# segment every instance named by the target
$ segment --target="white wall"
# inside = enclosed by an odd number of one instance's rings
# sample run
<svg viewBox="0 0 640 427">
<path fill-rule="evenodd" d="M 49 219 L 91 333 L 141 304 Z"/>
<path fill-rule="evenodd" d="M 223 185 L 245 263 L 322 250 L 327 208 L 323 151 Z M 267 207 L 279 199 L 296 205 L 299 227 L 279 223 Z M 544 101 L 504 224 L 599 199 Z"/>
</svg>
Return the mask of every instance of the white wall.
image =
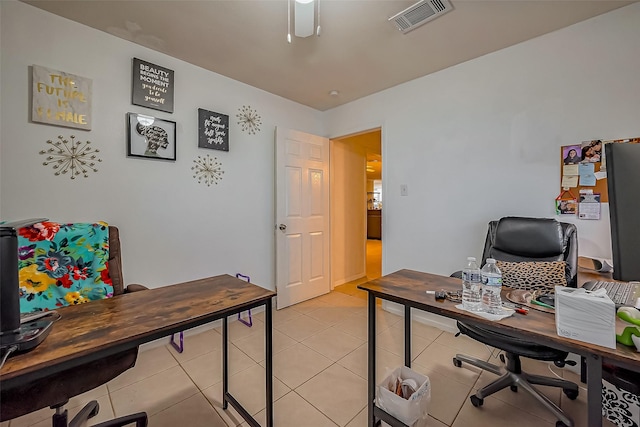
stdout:
<svg viewBox="0 0 640 427">
<path fill-rule="evenodd" d="M 466 256 L 481 256 L 487 224 L 490 220 L 509 215 L 555 217 L 553 200 L 559 193 L 560 169 L 559 146 L 594 139 L 612 139 L 640 136 L 640 2 L 624 8 L 387 90 L 326 112 L 325 125 L 330 138 L 379 125 L 383 126 L 384 243 L 383 274 L 406 268 L 448 274 L 461 268 Z M 580 254 L 611 257 L 608 206 L 603 204 L 601 221 L 573 220 L 578 225 Z M 408 185 L 408 197 L 400 196 L 400 184 Z"/>
<path fill-rule="evenodd" d="M 152 287 L 223 273 L 250 275 L 253 282 L 274 289 L 274 130 L 276 125 L 317 134 L 321 132 L 321 114 L 317 111 L 134 44 L 15 1 L 1 1 L 1 88 L 0 193 L 2 197 L 0 219 L 44 217 L 63 222 L 104 220 L 121 228 L 125 281 L 147 284 Z M 87 131 L 29 123 L 29 66 L 35 64 L 93 79 L 93 130 Z M 126 112 L 142 112 L 177 122 L 177 162 L 167 162 L 126 157 Z M 175 96 L 174 113 L 170 114 L 131 105 L 131 60 L 135 57 L 175 70 Z M 99 172 L 90 174 L 89 178 L 70 180 L 68 176 L 55 177 L 51 166 L 42 166 L 43 157 L 37 153 L 46 147 L 45 140 L 76 135 L 79 140 L 90 140 L 100 151 Z M 230 115 L 230 152 L 223 152 L 197 148 L 197 107 Z M 191 168 L 194 158 L 207 154 L 217 158 L 225 172 L 222 182 L 211 187 L 196 183 Z M 261 131 L 254 135 L 245 134 L 236 123 L 236 114 L 243 105 L 251 105 L 262 118 Z"/>
<path fill-rule="evenodd" d="M 480 256 L 488 221 L 505 215 L 554 216 L 553 201 L 559 190 L 559 146 L 589 140 L 640 136 L 640 25 L 639 3 L 322 113 L 15 1 L 1 1 L 0 8 L 1 29 L 0 218 L 9 219 L 44 216 L 61 221 L 93 221 L 101 218 L 122 228 L 125 278 L 130 282 L 141 282 L 153 287 L 212 274 L 241 272 L 250 275 L 255 283 L 274 288 L 274 166 L 273 133 L 275 125 L 335 137 L 382 126 L 384 206 L 384 274 L 404 267 L 446 274 L 461 267 L 466 255 Z M 29 123 L 28 66 L 36 64 L 93 79 L 93 130 L 89 132 Z M 178 159 L 175 163 L 126 158 L 125 113 L 132 111 L 152 114 L 178 122 Z M 91 140 L 102 151 L 99 172 L 84 180 L 53 176 L 52 168 L 42 166 L 41 148 L 58 134 Z M 176 71 L 175 114 L 167 114 L 131 105 L 131 60 L 134 56 Z M 196 120 L 198 107 L 229 114 L 232 123 L 229 153 L 197 149 Z M 601 221 L 578 221 L 581 254 L 610 256 L 607 210 L 604 204 Z M 218 158 L 226 172 L 221 183 L 210 188 L 196 183 L 192 176 L 192 159 L 205 153 Z M 242 133 L 234 118 L 241 105 L 252 105 L 262 117 L 262 129 L 256 136 Z M 400 197 L 400 184 L 408 184 L 409 196 Z"/>
<path fill-rule="evenodd" d="M 356 137 L 331 141 L 331 278 L 332 288 L 339 285 L 358 279 L 366 275 L 366 235 L 367 231 L 366 196 L 366 155 L 364 146 L 357 143 Z"/>
</svg>

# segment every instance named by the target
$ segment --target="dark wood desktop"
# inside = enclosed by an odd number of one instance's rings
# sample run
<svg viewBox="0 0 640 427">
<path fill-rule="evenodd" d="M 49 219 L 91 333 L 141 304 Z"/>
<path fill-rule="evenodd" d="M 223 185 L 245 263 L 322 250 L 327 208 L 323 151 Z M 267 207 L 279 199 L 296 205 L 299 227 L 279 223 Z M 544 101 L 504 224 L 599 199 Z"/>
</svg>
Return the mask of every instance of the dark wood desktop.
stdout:
<svg viewBox="0 0 640 427">
<path fill-rule="evenodd" d="M 258 306 L 265 306 L 266 396 L 267 426 L 273 426 L 272 328 L 271 299 L 276 293 L 228 275 L 217 276 L 139 292 L 125 294 L 111 298 L 56 310 L 61 316 L 44 342 L 29 352 L 10 357 L 0 371 L 0 382 L 6 391 L 26 381 L 43 378 L 53 373 L 112 355 L 117 353 L 172 334 L 223 318 L 223 407 L 230 403 L 251 426 L 260 426 L 228 391 L 228 363 L 227 317 Z"/>
<path fill-rule="evenodd" d="M 616 350 L 562 337 L 556 334 L 555 318 L 553 314 L 531 309 L 527 315 L 516 314 L 498 322 L 493 322 L 456 308 L 456 303 L 450 301 L 436 302 L 433 294 L 426 294 L 427 290 L 459 291 L 461 285 L 459 279 L 409 270 L 401 270 L 358 286 L 369 293 L 368 314 L 369 319 L 368 342 L 369 353 L 368 360 L 368 426 L 374 426 L 376 419 L 380 419 L 392 425 L 402 425 L 383 410 L 375 406 L 375 391 L 376 387 L 375 368 L 376 364 L 375 349 L 376 330 L 375 319 L 376 298 L 392 301 L 404 306 L 405 344 L 405 365 L 411 367 L 411 332 L 410 309 L 414 308 L 470 323 L 481 324 L 486 328 L 526 338 L 534 342 L 580 355 L 586 357 L 587 371 L 588 409 L 589 426 L 601 426 L 602 422 L 601 410 L 602 362 L 615 364 L 636 371 L 640 371 L 640 353 L 629 347 L 618 344 Z M 580 283 L 590 279 L 580 277 Z"/>
</svg>

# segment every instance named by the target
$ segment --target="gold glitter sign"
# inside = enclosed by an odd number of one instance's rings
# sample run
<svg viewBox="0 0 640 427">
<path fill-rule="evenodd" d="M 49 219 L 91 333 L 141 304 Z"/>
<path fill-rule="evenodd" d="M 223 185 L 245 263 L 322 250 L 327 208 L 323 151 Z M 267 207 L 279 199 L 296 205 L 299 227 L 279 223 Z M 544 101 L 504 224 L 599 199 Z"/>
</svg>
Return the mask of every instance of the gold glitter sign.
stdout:
<svg viewBox="0 0 640 427">
<path fill-rule="evenodd" d="M 36 65 L 33 65 L 32 111 L 31 121 L 86 130 L 91 130 L 91 110 L 92 80 L 90 79 Z"/>
</svg>

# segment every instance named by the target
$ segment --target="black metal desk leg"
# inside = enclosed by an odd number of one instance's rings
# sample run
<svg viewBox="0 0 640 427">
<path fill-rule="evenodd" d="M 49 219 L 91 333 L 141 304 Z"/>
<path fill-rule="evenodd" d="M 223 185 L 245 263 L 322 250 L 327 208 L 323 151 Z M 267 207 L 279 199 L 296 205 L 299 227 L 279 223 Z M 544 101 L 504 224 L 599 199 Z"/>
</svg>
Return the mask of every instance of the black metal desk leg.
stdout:
<svg viewBox="0 0 640 427">
<path fill-rule="evenodd" d="M 265 304 L 265 346 L 266 368 L 265 366 L 266 374 L 266 419 L 267 427 L 273 427 L 273 373 L 272 369 L 273 361 L 272 332 L 272 300 L 268 299 Z"/>
<path fill-rule="evenodd" d="M 411 358 L 412 360 L 411 353 L 411 307 L 405 304 L 404 317 L 404 328 L 405 330 L 404 343 L 405 367 L 411 367 Z"/>
<path fill-rule="evenodd" d="M 588 408 L 588 423 L 589 427 L 602 427 L 602 359 L 598 355 L 592 354 L 587 357 L 587 390 L 588 394 L 587 398 Z"/>
<path fill-rule="evenodd" d="M 226 315 L 223 319 L 222 337 L 222 341 L 223 373 L 223 409 L 227 410 L 228 404 L 227 398 L 228 388 L 228 327 L 228 323 Z"/>
<path fill-rule="evenodd" d="M 375 405 L 376 369 L 376 359 L 375 355 L 376 351 L 376 297 L 369 291 L 368 298 L 368 421 L 367 425 L 370 427 L 375 427 L 375 418 L 374 409 Z"/>
</svg>

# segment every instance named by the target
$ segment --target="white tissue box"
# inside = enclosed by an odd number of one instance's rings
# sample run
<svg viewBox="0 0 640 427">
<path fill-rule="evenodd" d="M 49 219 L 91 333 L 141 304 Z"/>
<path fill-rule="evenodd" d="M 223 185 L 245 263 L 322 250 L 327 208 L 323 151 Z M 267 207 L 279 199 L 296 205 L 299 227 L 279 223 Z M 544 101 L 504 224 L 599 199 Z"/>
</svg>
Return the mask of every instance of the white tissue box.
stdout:
<svg viewBox="0 0 640 427">
<path fill-rule="evenodd" d="M 606 295 L 605 290 L 593 292 L 580 288 L 573 288 L 556 286 L 555 291 L 555 315 L 557 334 L 560 336 L 582 341 L 614 349 L 616 348 L 615 325 L 616 311 L 614 302 Z"/>
</svg>

